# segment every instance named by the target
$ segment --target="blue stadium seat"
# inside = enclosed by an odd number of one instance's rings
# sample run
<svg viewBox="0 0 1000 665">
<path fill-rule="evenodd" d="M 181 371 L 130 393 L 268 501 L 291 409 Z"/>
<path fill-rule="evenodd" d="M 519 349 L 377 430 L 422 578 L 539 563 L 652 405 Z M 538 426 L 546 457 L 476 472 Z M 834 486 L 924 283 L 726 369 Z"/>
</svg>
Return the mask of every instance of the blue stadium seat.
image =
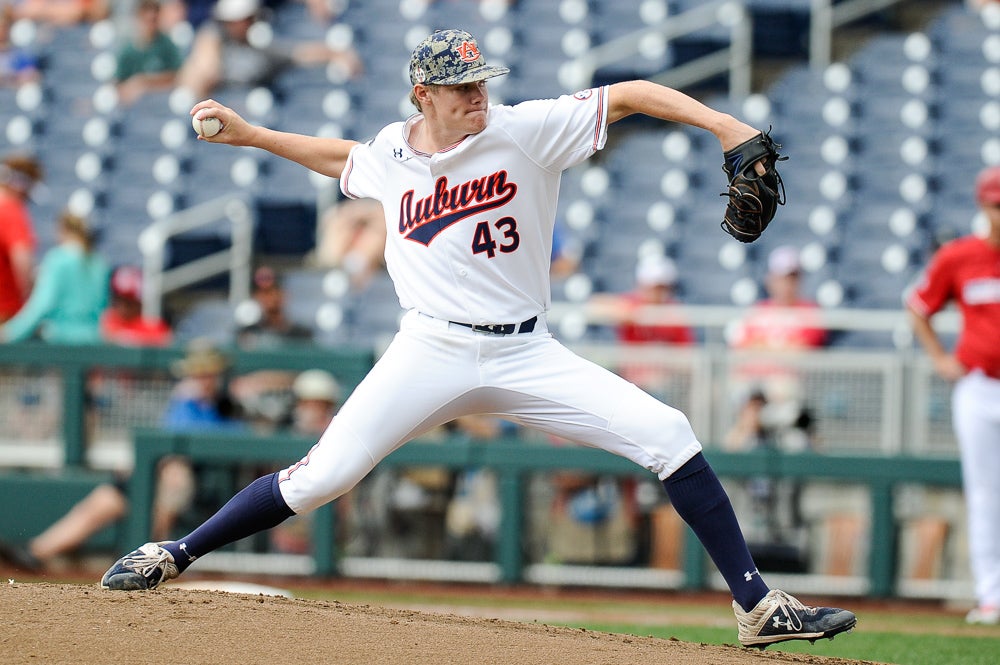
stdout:
<svg viewBox="0 0 1000 665">
<path fill-rule="evenodd" d="M 183 343 L 196 338 L 208 338 L 220 346 L 230 345 L 234 340 L 236 326 L 234 322 L 232 306 L 225 299 L 209 298 L 196 303 L 173 325 L 177 343 Z"/>
</svg>

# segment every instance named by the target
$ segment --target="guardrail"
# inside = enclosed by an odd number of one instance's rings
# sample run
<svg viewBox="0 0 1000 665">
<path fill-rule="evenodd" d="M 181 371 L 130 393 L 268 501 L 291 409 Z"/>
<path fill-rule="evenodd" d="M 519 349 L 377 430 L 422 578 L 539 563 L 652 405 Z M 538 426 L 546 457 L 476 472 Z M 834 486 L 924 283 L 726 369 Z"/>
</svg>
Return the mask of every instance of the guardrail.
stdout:
<svg viewBox="0 0 1000 665">
<path fill-rule="evenodd" d="M 910 349 L 893 351 L 831 349 L 793 354 L 736 352 L 713 343 L 694 347 L 670 347 L 657 345 L 571 344 L 575 352 L 614 371 L 628 371 L 628 378 L 688 415 L 699 438 L 709 446 L 722 442 L 740 407 L 739 397 L 749 385 L 744 370 L 762 364 L 795 379 L 784 388 L 809 408 L 815 418 L 818 450 L 824 453 L 953 456 L 957 454 L 950 428 L 949 385 L 937 378 L 925 356 Z M 105 346 L 60 346 L 30 342 L 0 345 L 0 417 L 8 421 L 6 432 L 0 432 L 0 464 L 42 467 L 77 465 L 114 468 L 114 464 L 95 464 L 87 458 L 98 449 L 130 452 L 129 432 L 135 427 L 156 426 L 172 384 L 168 368 L 184 352 L 180 349 L 129 348 Z M 320 367 L 331 370 L 349 391 L 364 377 L 374 361 L 376 351 L 363 349 L 330 349 L 307 346 L 260 352 L 231 351 L 233 375 L 260 369 L 299 370 Z M 57 423 L 40 441 L 11 426 L 14 419 L 23 419 L 30 409 L 20 403 L 21 393 L 30 393 L 33 375 L 45 375 L 46 393 L 35 398 Z M 109 415 L 101 411 L 100 403 L 87 408 L 89 377 L 93 374 L 108 376 L 106 386 L 120 369 L 130 376 L 112 397 L 117 410 Z M 142 398 L 141 408 L 130 404 Z M 142 381 L 147 390 L 135 389 Z"/>
<path fill-rule="evenodd" d="M 591 81 L 595 72 L 600 68 L 637 55 L 645 39 L 649 37 L 660 37 L 667 42 L 711 28 L 721 28 L 728 32 L 729 45 L 651 78 L 655 82 L 678 88 L 699 82 L 722 73 L 728 73 L 730 96 L 737 99 L 748 96 L 751 85 L 752 45 L 752 21 L 743 4 L 734 0 L 719 0 L 667 17 L 657 24 L 619 37 L 592 48 L 566 64 L 559 77 L 568 91 L 576 90 Z"/>
<path fill-rule="evenodd" d="M 904 0 L 849 0 L 836 4 L 831 0 L 811 0 L 809 48 L 809 63 L 815 69 L 821 69 L 831 63 L 832 53 L 833 32 L 836 28 L 896 4 L 900 4 Z"/>
<path fill-rule="evenodd" d="M 153 318 L 160 317 L 163 295 L 223 273 L 229 273 L 229 303 L 236 305 L 248 298 L 253 244 L 253 215 L 248 197 L 238 194 L 222 196 L 155 221 L 140 233 L 138 243 L 143 259 L 142 309 L 145 316 Z M 184 233 L 218 224 L 221 220 L 229 225 L 230 247 L 175 267 L 167 269 L 167 245 L 171 238 Z"/>
<path fill-rule="evenodd" d="M 729 453 L 705 451 L 718 475 L 725 478 L 811 479 L 864 485 L 870 493 L 870 552 L 866 585 L 868 596 L 891 597 L 896 590 L 897 530 L 894 515 L 894 492 L 898 485 L 913 483 L 945 487 L 960 487 L 961 478 L 958 460 L 896 456 L 829 456 L 806 453 L 791 455 L 768 451 Z M 565 470 L 649 478 L 649 472 L 625 459 L 594 448 L 527 444 L 513 437 L 486 442 L 461 438 L 436 443 L 413 441 L 389 455 L 381 464 L 389 467 L 440 466 L 451 469 L 486 468 L 496 472 L 502 513 L 492 570 L 473 576 L 480 580 L 513 583 L 526 581 L 527 567 L 523 557 L 526 481 L 528 474 Z M 315 442 L 311 439 L 265 437 L 261 438 L 218 434 L 193 436 L 153 430 L 139 430 L 135 432 L 136 464 L 129 488 L 133 503 L 124 532 L 131 546 L 148 538 L 157 462 L 167 455 L 182 454 L 197 462 L 231 466 L 259 462 L 290 463 Z M 345 572 L 335 548 L 335 513 L 328 503 L 313 521 L 313 566 L 299 569 L 324 576 Z M 683 549 L 683 569 L 677 585 L 687 589 L 705 588 L 710 583 L 706 556 L 693 534 L 687 529 Z M 463 579 L 462 562 L 449 562 L 449 579 Z M 418 579 L 421 562 L 411 562 L 410 573 Z M 642 585 L 642 574 L 632 574 L 631 579 Z M 673 586 L 669 581 L 658 586 Z"/>
</svg>

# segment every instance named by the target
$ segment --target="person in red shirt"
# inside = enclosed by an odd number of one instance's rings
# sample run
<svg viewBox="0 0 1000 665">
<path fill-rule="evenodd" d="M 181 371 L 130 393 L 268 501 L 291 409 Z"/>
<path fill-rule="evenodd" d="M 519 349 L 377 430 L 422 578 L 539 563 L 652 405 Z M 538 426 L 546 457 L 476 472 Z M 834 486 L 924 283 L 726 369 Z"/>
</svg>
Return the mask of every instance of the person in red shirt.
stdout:
<svg viewBox="0 0 1000 665">
<path fill-rule="evenodd" d="M 102 338 L 109 343 L 125 346 L 168 346 L 172 341 L 172 331 L 164 321 L 158 318 L 150 319 L 142 315 L 141 295 L 142 291 L 142 273 L 140 268 L 126 265 L 118 268 L 113 272 L 110 283 L 111 295 L 111 305 L 103 314 L 100 324 Z"/>
<path fill-rule="evenodd" d="M 688 345 L 696 342 L 693 330 L 688 326 L 679 322 L 664 322 L 660 323 L 642 322 L 636 315 L 643 306 L 677 304 L 676 289 L 678 278 L 677 268 L 668 257 L 654 256 L 640 260 L 636 269 L 636 288 L 622 298 L 623 318 L 617 329 L 618 338 L 621 342 L 629 344 L 654 342 L 659 343 Z"/>
<path fill-rule="evenodd" d="M 740 410 L 753 409 L 752 401 L 747 398 L 757 392 L 763 392 L 772 412 L 782 413 L 786 426 L 799 421 L 805 409 L 801 383 L 794 362 L 786 362 L 779 355 L 785 353 L 820 348 L 826 344 L 827 334 L 822 325 L 818 304 L 800 295 L 801 268 L 798 249 L 782 244 L 768 255 L 768 269 L 765 281 L 768 296 L 754 304 L 742 320 L 737 321 L 727 335 L 730 348 L 748 353 L 735 357 L 732 363 L 733 372 L 729 382 L 734 394 L 741 403 Z"/>
<path fill-rule="evenodd" d="M 36 242 L 31 218 L 27 203 L 32 189 L 43 177 L 43 169 L 38 161 L 28 155 L 9 155 L 0 162 L 0 323 L 7 321 L 17 313 L 27 300 L 30 294 L 33 282 Z"/>
<path fill-rule="evenodd" d="M 588 310 L 592 316 L 615 323 L 616 336 L 623 345 L 652 344 L 689 345 L 696 343 L 695 331 L 676 315 L 652 318 L 652 314 L 647 308 L 680 303 L 675 296 L 678 279 L 678 271 L 672 260 L 662 255 L 652 255 L 640 259 L 635 268 L 635 287 L 630 292 L 619 294 L 595 294 L 588 304 Z M 656 362 L 647 362 L 645 357 L 637 361 L 625 362 L 616 370 L 622 377 L 656 394 L 663 391 L 670 379 L 670 372 Z"/>
<path fill-rule="evenodd" d="M 774 249 L 768 258 L 768 271 L 765 284 L 769 296 L 755 304 L 746 317 L 736 327 L 730 341 L 732 347 L 739 349 L 764 349 L 785 351 L 823 347 L 826 342 L 826 332 L 819 319 L 817 303 L 800 296 L 800 283 L 801 269 L 798 252 L 794 247 L 785 245 Z"/>
<path fill-rule="evenodd" d="M 1000 167 L 996 166 L 982 170 L 976 181 L 976 199 L 988 224 L 985 236 L 967 235 L 946 243 L 933 255 L 925 274 L 916 288 L 904 297 L 915 335 L 929 356 L 937 373 L 945 380 L 955 382 L 952 398 L 952 419 L 961 457 L 964 490 L 968 515 L 969 548 L 977 605 L 966 617 L 969 623 L 1000 625 L 1000 440 Z M 962 326 L 954 351 L 947 350 L 932 325 L 931 318 L 953 300 L 961 312 Z"/>
</svg>

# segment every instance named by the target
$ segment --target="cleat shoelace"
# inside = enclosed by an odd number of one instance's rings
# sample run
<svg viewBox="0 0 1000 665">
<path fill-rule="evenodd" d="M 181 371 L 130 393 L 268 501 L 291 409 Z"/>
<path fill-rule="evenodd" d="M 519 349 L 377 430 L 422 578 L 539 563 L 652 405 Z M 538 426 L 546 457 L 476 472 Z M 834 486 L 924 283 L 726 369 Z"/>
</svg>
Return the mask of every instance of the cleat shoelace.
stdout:
<svg viewBox="0 0 1000 665">
<path fill-rule="evenodd" d="M 123 565 L 136 571 L 144 577 L 148 578 L 152 573 L 168 561 L 170 554 L 165 550 L 158 547 L 156 553 L 151 553 L 141 549 L 138 551 L 143 553 L 141 556 L 130 556 L 123 561 Z"/>
<path fill-rule="evenodd" d="M 778 602 L 778 606 L 786 620 L 784 625 L 788 630 L 797 632 L 802 630 L 803 626 L 801 613 L 815 613 L 815 609 L 807 606 L 782 591 L 778 590 L 775 595 Z M 775 627 L 779 625 L 776 618 Z"/>
</svg>

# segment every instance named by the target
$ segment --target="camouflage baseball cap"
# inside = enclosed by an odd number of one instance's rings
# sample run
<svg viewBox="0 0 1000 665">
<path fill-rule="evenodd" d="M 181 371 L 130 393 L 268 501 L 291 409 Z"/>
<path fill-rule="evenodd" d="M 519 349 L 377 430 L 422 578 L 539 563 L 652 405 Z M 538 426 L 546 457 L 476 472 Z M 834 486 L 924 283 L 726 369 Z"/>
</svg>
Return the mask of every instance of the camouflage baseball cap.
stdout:
<svg viewBox="0 0 1000 665">
<path fill-rule="evenodd" d="M 421 42 L 413 51 L 410 63 L 410 79 L 412 84 L 454 85 L 484 80 L 509 73 L 509 68 L 497 66 L 488 66 L 475 38 L 464 30 L 448 29 L 435 32 Z"/>
</svg>

